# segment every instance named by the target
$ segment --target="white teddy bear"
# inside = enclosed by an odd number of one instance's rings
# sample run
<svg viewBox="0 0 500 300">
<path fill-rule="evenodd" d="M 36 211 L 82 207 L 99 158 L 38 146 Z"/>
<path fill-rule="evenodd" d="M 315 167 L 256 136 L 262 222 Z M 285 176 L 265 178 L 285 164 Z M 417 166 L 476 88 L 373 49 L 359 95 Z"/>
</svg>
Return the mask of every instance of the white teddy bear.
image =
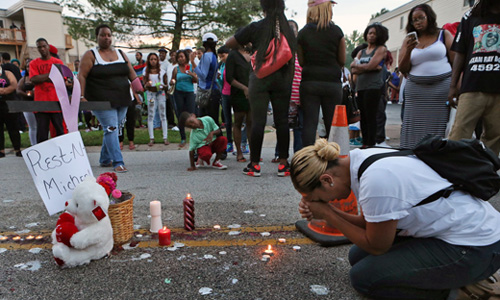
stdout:
<svg viewBox="0 0 500 300">
<path fill-rule="evenodd" d="M 66 212 L 61 215 L 58 220 L 56 229 L 52 232 L 53 248 L 53 255 L 58 265 L 65 267 L 73 267 L 89 263 L 92 260 L 100 259 L 110 253 L 113 247 L 113 231 L 109 217 L 107 216 L 109 204 L 109 199 L 105 190 L 101 185 L 97 183 L 95 178 L 89 176 L 76 187 L 70 200 L 66 204 Z"/>
</svg>

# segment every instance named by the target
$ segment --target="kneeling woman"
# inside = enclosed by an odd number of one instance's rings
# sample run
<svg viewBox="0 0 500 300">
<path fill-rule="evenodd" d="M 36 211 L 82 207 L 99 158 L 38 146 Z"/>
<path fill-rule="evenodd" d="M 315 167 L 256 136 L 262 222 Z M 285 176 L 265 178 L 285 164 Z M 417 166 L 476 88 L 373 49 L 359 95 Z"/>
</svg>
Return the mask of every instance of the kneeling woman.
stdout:
<svg viewBox="0 0 500 300">
<path fill-rule="evenodd" d="M 329 143 L 323 139 L 318 139 L 314 146 L 309 146 L 296 153 L 291 162 L 291 176 L 293 184 L 303 197 L 299 205 L 299 211 L 304 218 L 324 219 L 337 228 L 354 244 L 349 254 L 351 284 L 359 292 L 374 299 L 445 299 L 459 288 L 482 280 L 495 273 L 500 267 L 500 213 L 488 203 L 461 191 L 455 191 L 449 196 L 421 206 L 414 205 L 436 192 L 450 186 L 450 182 L 440 176 L 422 161 L 412 156 L 386 158 L 371 164 L 358 182 L 357 173 L 362 162 L 371 155 L 390 150 L 386 149 L 353 150 L 347 158 L 339 157 L 340 147 L 335 143 Z M 333 207 L 328 202 L 348 197 L 352 189 L 361 207 L 362 215 L 349 215 Z"/>
</svg>

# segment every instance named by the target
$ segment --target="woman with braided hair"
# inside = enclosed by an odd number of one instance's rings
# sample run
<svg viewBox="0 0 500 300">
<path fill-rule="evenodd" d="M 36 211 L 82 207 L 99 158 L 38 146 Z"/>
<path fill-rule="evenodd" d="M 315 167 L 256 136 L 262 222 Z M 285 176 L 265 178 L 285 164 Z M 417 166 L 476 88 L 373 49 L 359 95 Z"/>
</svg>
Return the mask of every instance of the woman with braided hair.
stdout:
<svg viewBox="0 0 500 300">
<path fill-rule="evenodd" d="M 305 219 L 323 219 L 338 229 L 354 244 L 349 253 L 349 261 L 352 267 L 349 274 L 352 286 L 363 295 L 375 299 L 455 299 L 454 295 L 478 281 L 482 284 L 500 268 L 500 213 L 490 204 L 462 191 L 455 191 L 447 198 L 440 198 L 424 205 L 416 206 L 419 202 L 438 191 L 451 186 L 450 182 L 440 176 L 421 160 L 413 156 L 390 157 L 376 161 L 367 168 L 359 179 L 358 171 L 363 161 L 369 156 L 394 150 L 377 148 L 352 150 L 348 157 L 339 157 L 340 149 L 338 144 L 319 138 L 314 145 L 306 147 L 296 153 L 291 162 L 291 177 L 294 187 L 303 195 L 298 210 Z M 361 215 L 350 215 L 332 206 L 329 202 L 348 197 L 352 190 L 361 206 Z"/>
<path fill-rule="evenodd" d="M 251 43 L 254 52 L 256 50 L 254 71 L 250 75 L 248 90 L 252 119 L 250 146 L 250 155 L 251 161 L 242 172 L 247 175 L 257 177 L 261 175 L 260 160 L 264 133 L 267 117 L 267 109 L 270 100 L 273 108 L 273 116 L 277 132 L 279 159 L 278 176 L 289 176 L 288 156 L 290 137 L 289 133 L 288 118 L 289 103 L 291 94 L 291 88 L 294 72 L 294 59 L 296 51 L 296 40 L 293 32 L 289 25 L 284 13 L 285 5 L 283 0 L 261 0 L 260 2 L 265 18 L 257 22 L 253 22 L 240 30 L 225 43 L 227 47 L 234 49 Z M 264 58 L 271 41 L 281 34 L 286 38 L 291 51 L 292 59 L 278 70 L 263 78 L 258 78 L 256 74 L 261 68 L 265 60 Z M 271 59 L 276 59 L 276 55 Z"/>
</svg>

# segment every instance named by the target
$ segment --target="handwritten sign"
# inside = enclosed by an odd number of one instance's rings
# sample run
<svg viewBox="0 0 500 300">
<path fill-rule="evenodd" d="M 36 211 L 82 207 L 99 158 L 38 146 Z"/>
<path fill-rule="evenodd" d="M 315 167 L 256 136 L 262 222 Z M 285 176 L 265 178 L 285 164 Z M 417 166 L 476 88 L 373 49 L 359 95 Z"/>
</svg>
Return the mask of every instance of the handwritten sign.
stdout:
<svg viewBox="0 0 500 300">
<path fill-rule="evenodd" d="M 73 191 L 78 184 L 83 181 L 86 176 L 93 176 L 93 175 L 83 141 L 79 132 L 72 132 L 46 141 L 26 149 L 22 151 L 24 160 L 31 174 L 37 189 L 50 215 L 52 215 L 65 209 L 65 202 L 72 197 Z"/>
</svg>

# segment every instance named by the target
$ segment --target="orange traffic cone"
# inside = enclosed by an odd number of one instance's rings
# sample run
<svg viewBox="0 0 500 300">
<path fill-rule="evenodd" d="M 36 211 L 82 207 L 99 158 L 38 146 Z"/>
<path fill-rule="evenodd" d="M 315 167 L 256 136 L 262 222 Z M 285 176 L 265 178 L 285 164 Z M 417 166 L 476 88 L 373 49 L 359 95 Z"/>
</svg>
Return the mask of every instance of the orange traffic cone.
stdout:
<svg viewBox="0 0 500 300">
<path fill-rule="evenodd" d="M 345 244 L 350 242 L 339 230 L 332 226 L 331 226 L 324 220 L 313 219 L 309 222 L 305 220 L 296 221 L 296 228 L 308 237 L 324 246 L 329 246 Z M 335 142 L 341 147 L 340 157 L 348 157 L 350 148 L 349 141 L 348 124 L 347 120 L 346 107 L 343 105 L 337 105 L 335 111 L 328 140 Z M 331 204 L 337 208 L 347 213 L 357 215 L 358 213 L 357 201 L 352 191 L 348 198 L 332 201 Z"/>
</svg>

